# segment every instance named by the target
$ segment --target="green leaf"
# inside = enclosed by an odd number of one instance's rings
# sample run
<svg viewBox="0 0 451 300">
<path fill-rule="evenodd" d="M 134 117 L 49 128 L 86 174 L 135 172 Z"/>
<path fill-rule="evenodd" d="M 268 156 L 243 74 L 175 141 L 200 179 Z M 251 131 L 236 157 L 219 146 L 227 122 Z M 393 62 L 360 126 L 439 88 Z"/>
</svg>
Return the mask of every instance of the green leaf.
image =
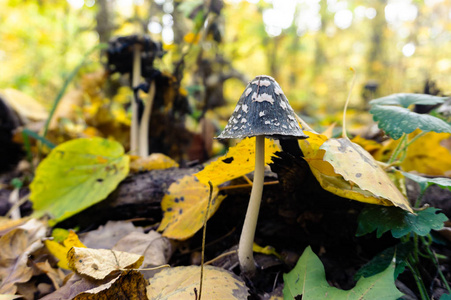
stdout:
<svg viewBox="0 0 451 300">
<path fill-rule="evenodd" d="M 361 277 L 369 277 L 377 274 L 388 268 L 396 254 L 395 264 L 394 279 L 396 279 L 404 270 L 407 264 L 407 257 L 412 251 L 413 247 L 413 243 L 410 241 L 406 243 L 400 243 L 396 246 L 390 247 L 378 254 L 370 261 L 360 268 L 355 275 L 353 279 L 357 280 Z"/>
<path fill-rule="evenodd" d="M 440 300 L 451 300 L 451 294 L 442 294 L 440 298 Z"/>
<path fill-rule="evenodd" d="M 399 105 L 403 107 L 407 108 L 411 105 L 415 104 L 424 105 L 432 105 L 444 103 L 447 97 L 432 96 L 433 95 L 423 94 L 402 93 L 394 94 L 376 99 L 369 102 L 370 105 Z"/>
<path fill-rule="evenodd" d="M 451 179 L 447 178 L 428 178 L 421 176 L 405 172 L 402 172 L 404 176 L 418 183 L 420 187 L 422 194 L 429 186 L 433 185 L 437 185 L 443 189 L 447 189 L 451 191 Z"/>
<path fill-rule="evenodd" d="M 394 265 L 392 264 L 382 272 L 374 276 L 367 278 L 361 278 L 353 289 L 346 291 L 338 289 L 329 285 L 326 280 L 324 268 L 319 258 L 313 252 L 308 246 L 292 271 L 284 275 L 284 290 L 283 288 L 284 299 L 293 299 L 301 294 L 303 300 L 318 299 L 346 299 L 350 300 L 355 299 L 396 299 L 404 295 L 398 291 L 394 283 Z"/>
<path fill-rule="evenodd" d="M 385 207 L 372 205 L 368 205 L 360 214 L 358 220 L 357 236 L 361 236 L 376 230 L 378 239 L 382 234 L 390 230 L 394 238 L 399 238 L 413 232 L 421 236 L 427 235 L 432 229 L 437 230 L 443 228 L 444 224 L 443 224 L 448 218 L 442 213 L 435 213 L 439 210 L 432 207 L 419 211 L 416 215 L 395 207 Z"/>
<path fill-rule="evenodd" d="M 377 122 L 379 127 L 395 140 L 400 138 L 404 133 L 409 134 L 418 128 L 427 132 L 431 131 L 438 132 L 451 132 L 451 125 L 440 119 L 426 114 L 419 114 L 411 111 L 406 108 L 394 106 L 389 106 L 375 105 L 370 109 L 370 113 L 373 114 L 373 120 Z"/>
<path fill-rule="evenodd" d="M 47 213 L 54 217 L 54 223 L 61 221 L 106 198 L 127 175 L 129 170 L 129 157 L 125 155 L 123 147 L 117 142 L 99 138 L 77 139 L 66 142 L 53 149 L 47 158 L 42 161 L 37 168 L 35 177 L 30 186 L 31 193 L 30 198 L 33 204 L 35 218 Z"/>
</svg>

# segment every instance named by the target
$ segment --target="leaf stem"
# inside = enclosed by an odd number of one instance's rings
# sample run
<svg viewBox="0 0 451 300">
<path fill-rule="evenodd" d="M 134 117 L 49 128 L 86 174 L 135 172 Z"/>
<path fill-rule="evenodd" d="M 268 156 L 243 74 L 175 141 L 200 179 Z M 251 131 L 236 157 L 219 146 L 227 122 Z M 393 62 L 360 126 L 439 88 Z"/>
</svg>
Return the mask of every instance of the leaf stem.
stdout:
<svg viewBox="0 0 451 300">
<path fill-rule="evenodd" d="M 405 133 L 404 133 L 400 139 L 400 140 L 397 146 L 393 152 L 390 158 L 387 163 L 390 164 L 392 164 L 395 160 L 399 154 L 400 152 L 401 147 L 404 142 L 404 141 L 406 138 L 407 137 Z"/>
<path fill-rule="evenodd" d="M 451 289 L 446 279 L 446 278 L 440 268 L 438 260 L 436 255 L 434 251 L 430 249 L 429 242 L 428 243 L 425 239 L 425 237 L 421 237 L 421 239 L 425 246 L 426 250 L 428 253 L 436 268 L 439 275 L 448 291 L 451 293 Z"/>
<path fill-rule="evenodd" d="M 418 288 L 420 295 L 422 300 L 430 300 L 423 282 L 422 279 L 418 273 L 419 273 L 416 267 L 415 268 L 415 264 L 411 264 L 413 259 L 411 255 L 407 260 L 407 266 L 411 271 Z"/>
</svg>

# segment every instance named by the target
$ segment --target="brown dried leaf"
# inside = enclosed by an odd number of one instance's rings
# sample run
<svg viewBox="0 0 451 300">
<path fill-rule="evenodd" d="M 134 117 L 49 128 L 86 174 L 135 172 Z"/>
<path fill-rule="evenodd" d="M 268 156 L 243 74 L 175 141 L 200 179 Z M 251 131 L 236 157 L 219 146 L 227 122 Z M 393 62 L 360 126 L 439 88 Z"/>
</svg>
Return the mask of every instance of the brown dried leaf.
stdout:
<svg viewBox="0 0 451 300">
<path fill-rule="evenodd" d="M 102 249 L 110 249 L 121 239 L 127 235 L 132 232 L 143 232 L 143 229 L 140 227 L 135 227 L 132 222 L 124 221 L 109 221 L 104 225 L 99 227 L 98 229 L 90 231 L 84 235 L 80 237 L 84 245 L 89 248 Z"/>
<path fill-rule="evenodd" d="M 97 280 L 103 279 L 110 274 L 115 271 L 127 269 L 136 269 L 143 263 L 144 257 L 140 255 L 125 252 L 101 249 L 79 248 L 74 246 L 68 253 L 69 267 L 73 270 L 82 275 L 85 275 Z"/>
<path fill-rule="evenodd" d="M 0 237 L 0 280 L 1 278 L 0 287 L 0 294 L 14 294 L 17 290 L 16 284 L 18 283 L 27 282 L 33 276 L 33 269 L 27 266 L 28 256 L 33 252 L 42 246 L 42 242 L 38 240 L 30 243 L 28 232 L 22 229 L 17 228 Z"/>
<path fill-rule="evenodd" d="M 146 293 L 147 281 L 140 272 L 134 270 L 130 270 L 122 273 L 116 278 L 105 284 L 84 292 L 73 299 L 76 300 L 101 300 L 105 299 L 126 300 L 144 300 L 148 299 Z"/>
<path fill-rule="evenodd" d="M 151 231 L 147 234 L 140 232 L 132 232 L 120 240 L 111 250 L 124 251 L 144 256 L 143 267 L 163 265 L 167 263 L 171 255 L 172 249 L 171 245 L 168 239 L 155 231 Z"/>
</svg>

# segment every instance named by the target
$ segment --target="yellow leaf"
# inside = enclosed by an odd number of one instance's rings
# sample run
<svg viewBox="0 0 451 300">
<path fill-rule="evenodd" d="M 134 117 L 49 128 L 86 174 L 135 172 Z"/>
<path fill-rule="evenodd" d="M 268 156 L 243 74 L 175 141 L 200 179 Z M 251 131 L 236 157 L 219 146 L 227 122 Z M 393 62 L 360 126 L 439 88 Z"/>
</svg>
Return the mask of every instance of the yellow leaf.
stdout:
<svg viewBox="0 0 451 300">
<path fill-rule="evenodd" d="M 429 132 L 412 143 L 407 150 L 407 155 L 401 166 L 405 171 L 410 171 L 414 170 L 424 174 L 436 176 L 451 175 L 451 152 L 440 144 L 442 141 L 450 138 L 451 134 L 447 133 L 441 133 Z M 414 132 L 409 135 L 409 140 L 419 133 L 418 132 Z"/>
<path fill-rule="evenodd" d="M 163 269 L 150 279 L 150 284 L 147 288 L 147 295 L 149 299 L 159 300 L 163 300 L 195 299 L 194 288 L 199 292 L 200 284 L 200 266 L 189 266 L 187 267 L 179 267 Z M 247 299 L 248 295 L 248 290 L 243 280 L 237 276 L 223 269 L 206 265 L 204 268 L 202 299 Z"/>
<path fill-rule="evenodd" d="M 253 252 L 261 253 L 267 255 L 273 255 L 280 259 L 282 259 L 281 255 L 271 246 L 266 246 L 264 247 L 260 246 L 254 242 L 253 245 Z"/>
<path fill-rule="evenodd" d="M 194 235 L 203 225 L 205 213 L 209 199 L 210 189 L 209 185 L 201 182 L 191 174 L 183 178 L 169 187 L 167 195 L 162 199 L 161 206 L 165 214 L 157 231 L 163 231 L 163 236 L 174 239 L 184 240 Z M 213 187 L 212 200 L 208 217 L 210 217 L 215 213 L 225 196 L 217 196 L 218 190 L 216 186 Z"/>
<path fill-rule="evenodd" d="M 148 171 L 153 170 L 157 170 L 171 168 L 175 167 L 176 168 L 179 166 L 178 163 L 173 160 L 169 157 L 163 154 L 159 153 L 154 153 L 147 157 L 131 156 L 130 169 L 133 172 L 138 172 L 147 170 Z"/>
<path fill-rule="evenodd" d="M 72 247 L 69 251 L 67 255 L 70 269 L 75 271 L 81 275 L 85 275 L 97 280 L 102 280 L 113 272 L 126 269 L 135 269 L 140 267 L 144 259 L 145 258 L 141 255 L 119 251 L 100 249 L 95 249 L 76 247 Z"/>
<path fill-rule="evenodd" d="M 370 154 L 357 144 L 353 143 L 348 138 L 342 138 L 338 139 L 330 139 L 323 144 L 320 148 L 325 150 L 324 160 L 328 162 L 333 166 L 336 173 L 342 175 L 344 179 L 352 184 L 356 184 L 361 189 L 370 192 L 378 198 L 388 200 L 394 205 L 413 213 L 413 211 L 408 201 L 390 179 L 385 172 L 376 162 Z"/>
<path fill-rule="evenodd" d="M 305 134 L 309 135 L 309 139 L 300 140 L 299 144 L 313 174 L 323 188 L 328 191 L 342 197 L 362 202 L 388 206 L 395 204 L 412 211 L 407 201 L 391 182 L 384 171 L 379 167 L 372 157 L 357 145 L 352 143 L 348 139 L 349 147 L 353 148 L 353 153 L 340 153 L 348 148 L 342 146 L 337 138 L 328 140 L 326 136 L 312 132 L 304 131 Z M 373 185 L 377 188 L 375 193 L 367 187 Z M 385 188 L 376 187 L 377 182 L 382 182 Z M 363 169 L 357 172 L 353 164 Z M 355 176 L 360 173 L 361 180 Z M 372 177 L 377 170 L 377 177 Z M 368 165 L 368 161 L 374 162 Z M 338 166 L 335 164 L 338 160 Z M 364 168 L 366 164 L 368 168 Z M 394 200 L 397 204 L 393 203 Z"/>
<path fill-rule="evenodd" d="M 215 187 L 223 183 L 245 175 L 253 171 L 255 167 L 255 137 L 243 139 L 236 146 L 230 147 L 227 154 L 221 157 L 207 166 L 201 171 L 195 174 L 199 181 L 207 185 L 210 180 Z M 280 150 L 273 140 L 267 139 L 265 141 L 265 164 L 271 163 L 271 158 L 276 151 Z"/>
<path fill-rule="evenodd" d="M 72 247 L 86 247 L 79 239 L 77 235 L 74 231 L 70 230 L 67 238 L 63 241 L 63 245 L 55 241 L 47 240 L 44 242 L 49 251 L 59 260 L 58 267 L 69 270 L 70 269 L 68 264 L 67 255 L 69 251 Z"/>
<path fill-rule="evenodd" d="M 200 34 L 195 34 L 191 32 L 188 32 L 184 37 L 184 41 L 187 43 L 193 44 L 197 44 L 199 42 Z"/>
<path fill-rule="evenodd" d="M 48 113 L 44 107 L 38 102 L 34 99 L 26 94 L 19 91 L 11 88 L 7 88 L 7 89 L 0 91 L 2 95 L 4 100 L 10 105 L 19 116 L 25 119 L 30 119 L 36 121 L 42 121 L 47 119 Z"/>
<path fill-rule="evenodd" d="M 372 154 L 382 148 L 382 145 L 376 142 L 376 141 L 365 139 L 359 135 L 355 137 L 350 141 L 359 145 L 368 152 Z"/>
</svg>

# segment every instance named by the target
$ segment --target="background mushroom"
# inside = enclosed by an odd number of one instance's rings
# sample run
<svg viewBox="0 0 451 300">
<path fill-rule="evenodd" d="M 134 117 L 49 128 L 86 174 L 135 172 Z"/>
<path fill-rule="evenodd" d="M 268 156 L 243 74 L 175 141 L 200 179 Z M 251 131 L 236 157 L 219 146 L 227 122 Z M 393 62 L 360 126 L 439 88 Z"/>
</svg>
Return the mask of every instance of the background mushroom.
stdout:
<svg viewBox="0 0 451 300">
<path fill-rule="evenodd" d="M 296 116 L 288 101 L 279 85 L 272 77 L 265 75 L 260 75 L 251 81 L 246 87 L 237 104 L 237 105 L 224 130 L 218 137 L 218 139 L 256 137 L 255 163 L 254 180 L 249 203 L 240 239 L 238 251 L 239 261 L 242 273 L 249 276 L 253 275 L 256 269 L 253 257 L 253 251 L 252 249 L 264 182 L 264 165 L 265 137 L 276 139 L 293 138 L 299 139 L 307 137 L 303 132 L 297 121 Z"/>
</svg>

